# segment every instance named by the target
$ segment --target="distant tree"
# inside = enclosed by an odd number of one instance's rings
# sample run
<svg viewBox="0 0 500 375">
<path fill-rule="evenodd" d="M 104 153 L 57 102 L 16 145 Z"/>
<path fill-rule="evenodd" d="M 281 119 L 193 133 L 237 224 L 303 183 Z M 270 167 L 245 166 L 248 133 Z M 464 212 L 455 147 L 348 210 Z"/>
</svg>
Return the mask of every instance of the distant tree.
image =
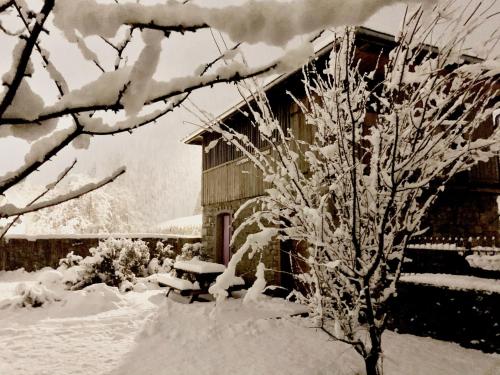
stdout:
<svg viewBox="0 0 500 375">
<path fill-rule="evenodd" d="M 461 8 L 452 1 L 438 4 L 430 11 L 421 8 L 407 18 L 386 61 L 383 55 L 373 70 L 361 71 L 356 55 L 355 30 L 349 28 L 337 32 L 326 72 L 306 74 L 305 81 L 306 99 L 295 99 L 305 117 L 305 126 L 313 128 L 314 140 L 310 143 L 285 132 L 273 115 L 264 93 L 254 95 L 253 122 L 270 148 L 269 152 L 257 149 L 247 138 L 222 124 L 214 125 L 226 141 L 241 150 L 263 174 L 263 178 L 270 186 L 265 195 L 248 201 L 243 207 L 254 206 L 254 211 L 234 232 L 232 244 L 248 226 L 260 229 L 255 235 L 245 235 L 246 240 L 233 256 L 224 274 L 210 290 L 222 297 L 237 264 L 245 253 L 264 251 L 271 240 L 292 241 L 303 245 L 304 252 L 291 252 L 292 262 L 303 271 L 295 277 L 301 288 L 293 293 L 300 302 L 307 304 L 319 327 L 335 339 L 351 344 L 364 359 L 368 375 L 382 374 L 382 334 L 385 330 L 387 301 L 395 294 L 405 249 L 411 238 L 422 231 L 422 219 L 446 185 L 456 174 L 497 155 L 500 148 L 500 128 L 494 127 L 488 136 L 478 137 L 478 129 L 491 119 L 494 108 L 498 107 L 500 62 L 493 52 L 499 40 L 498 28 L 483 49 L 490 52 L 481 60 L 464 56 L 467 36 L 487 20 L 487 6 Z M 376 116 L 368 116 L 368 112 L 376 112 Z"/>
<path fill-rule="evenodd" d="M 228 83 L 269 72 L 283 72 L 301 63 L 310 51 L 308 48 L 294 51 L 277 60 L 255 68 L 249 68 L 237 60 L 240 42 L 265 42 L 283 46 L 296 35 L 314 32 L 322 28 L 349 22 L 361 22 L 383 6 L 395 0 L 376 1 L 368 0 L 359 1 L 360 12 L 346 12 L 352 6 L 344 2 L 325 0 L 319 0 L 313 3 L 299 0 L 284 4 L 278 1 L 246 2 L 236 6 L 217 8 L 208 8 L 189 3 L 172 1 L 149 5 L 113 2 L 103 3 L 92 0 L 54 1 L 0 0 L 0 42 L 2 46 L 2 60 L 11 52 L 10 68 L 3 72 L 0 93 L 0 137 L 14 136 L 30 143 L 30 150 L 19 168 L 0 177 L 0 196 L 14 187 L 37 170 L 70 144 L 77 148 L 86 148 L 92 136 L 123 133 L 156 121 L 182 104 L 194 90 L 220 83 Z M 220 56 L 206 63 L 201 63 L 195 73 L 185 77 L 176 77 L 166 82 L 158 82 L 153 78 L 162 52 L 162 44 L 173 35 L 198 32 L 210 28 L 226 33 L 236 44 Z M 64 75 L 59 61 L 55 61 L 49 36 L 62 33 L 69 43 L 77 47 L 80 54 L 80 61 L 65 61 L 78 71 L 78 67 L 89 63 L 95 67 L 95 75 L 80 89 L 71 89 L 70 78 Z M 107 184 L 125 172 L 121 167 L 109 176 L 96 183 L 79 187 L 51 199 L 43 199 L 45 194 L 36 197 L 29 205 L 18 207 L 9 202 L 0 205 L 0 219 L 15 218 L 20 215 L 76 198 Z M 55 103 L 42 96 L 36 80 L 45 81 L 44 87 L 52 86 Z M 130 45 L 143 45 L 140 54 L 132 63 L 128 63 Z M 307 23 L 296 15 L 307 14 Z M 345 21 L 345 14 L 351 14 L 350 19 Z M 46 190 L 51 191 L 54 185 L 49 185 Z"/>
<path fill-rule="evenodd" d="M 116 233 L 126 233 L 132 230 L 137 231 L 137 221 L 141 221 L 137 214 L 130 205 L 131 195 L 127 188 L 113 184 L 89 193 L 76 199 L 43 209 L 28 215 L 24 220 L 26 234 L 51 234 Z M 57 190 L 69 191 L 90 181 L 88 177 L 82 175 L 74 174 L 72 176 L 60 184 Z"/>
</svg>

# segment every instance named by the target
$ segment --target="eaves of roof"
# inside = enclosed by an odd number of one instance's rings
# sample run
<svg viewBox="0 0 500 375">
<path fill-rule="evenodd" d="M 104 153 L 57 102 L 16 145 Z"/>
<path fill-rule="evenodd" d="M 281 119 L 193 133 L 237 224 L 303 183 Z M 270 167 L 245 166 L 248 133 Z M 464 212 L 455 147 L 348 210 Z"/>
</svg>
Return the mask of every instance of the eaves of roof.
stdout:
<svg viewBox="0 0 500 375">
<path fill-rule="evenodd" d="M 364 27 L 356 27 L 356 34 L 361 37 L 365 36 L 372 40 L 378 40 L 384 44 L 393 43 L 395 39 L 392 35 Z M 283 82 L 293 75 L 301 70 L 301 68 L 296 69 L 296 70 L 281 74 L 269 80 L 264 86 L 264 92 L 268 91 L 277 85 Z M 197 145 L 202 145 L 202 135 L 210 130 L 206 128 L 200 128 L 200 129 L 192 133 L 181 141 L 186 144 Z M 241 110 L 247 103 L 247 100 L 241 100 L 239 103 L 229 108 L 217 117 L 214 121 L 217 122 L 222 122 L 236 112 Z M 332 40 L 327 40 L 322 43 L 317 49 L 313 56 L 310 57 L 309 62 L 325 54 L 331 50 L 332 46 Z"/>
</svg>

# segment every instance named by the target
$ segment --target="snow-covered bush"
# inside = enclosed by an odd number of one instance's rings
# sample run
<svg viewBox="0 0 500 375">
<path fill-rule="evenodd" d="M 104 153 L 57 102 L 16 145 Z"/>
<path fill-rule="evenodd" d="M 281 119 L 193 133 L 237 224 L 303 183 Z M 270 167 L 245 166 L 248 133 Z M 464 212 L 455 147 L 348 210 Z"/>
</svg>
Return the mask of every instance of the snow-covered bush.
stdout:
<svg viewBox="0 0 500 375">
<path fill-rule="evenodd" d="M 83 259 L 83 257 L 78 255 L 75 255 L 73 251 L 70 251 L 66 256 L 66 257 L 59 260 L 59 268 L 64 269 L 66 269 L 79 265 L 80 263 Z"/>
<path fill-rule="evenodd" d="M 111 286 L 120 286 L 125 282 L 134 282 L 137 276 L 145 276 L 148 263 L 149 263 L 149 250 L 145 242 L 141 240 L 119 239 L 110 238 L 100 242 L 98 246 L 89 250 L 91 254 L 80 261 L 78 265 L 68 268 L 66 274 L 70 274 L 74 277 L 71 288 L 74 289 L 80 289 L 88 285 L 98 283 L 105 283 Z"/>
<path fill-rule="evenodd" d="M 145 242 L 141 240 L 119 240 L 118 246 L 121 246 L 121 248 L 117 262 L 116 269 L 117 269 L 116 274 L 123 280 L 133 281 L 136 276 L 147 276 L 147 267 L 150 258 L 149 249 Z"/>
<path fill-rule="evenodd" d="M 162 241 L 158 241 L 155 248 L 151 253 L 151 259 L 148 265 L 147 270 L 149 275 L 161 272 L 169 272 L 172 268 L 176 255 L 175 251 L 173 250 L 173 246 L 167 244 L 165 245 Z"/>
<path fill-rule="evenodd" d="M 16 287 L 15 292 L 15 296 L 2 301 L 0 305 L 0 308 L 15 307 L 38 307 L 58 301 L 62 299 L 60 293 L 64 288 L 62 283 L 63 277 L 61 272 L 49 268 L 43 270 L 38 276 L 34 283 L 19 283 Z"/>
<path fill-rule="evenodd" d="M 48 288 L 44 285 L 40 283 L 32 285 L 28 285 L 24 283 L 20 283 L 16 288 L 15 292 L 17 296 L 11 299 L 11 306 L 24 307 L 39 307 L 45 304 L 54 302 L 60 300 L 56 293 Z"/>
<path fill-rule="evenodd" d="M 177 259 L 182 260 L 190 260 L 196 257 L 197 258 L 201 260 L 208 260 L 205 255 L 202 243 L 198 242 L 196 243 L 188 243 L 184 244 L 181 250 L 181 254 L 177 257 Z"/>
</svg>

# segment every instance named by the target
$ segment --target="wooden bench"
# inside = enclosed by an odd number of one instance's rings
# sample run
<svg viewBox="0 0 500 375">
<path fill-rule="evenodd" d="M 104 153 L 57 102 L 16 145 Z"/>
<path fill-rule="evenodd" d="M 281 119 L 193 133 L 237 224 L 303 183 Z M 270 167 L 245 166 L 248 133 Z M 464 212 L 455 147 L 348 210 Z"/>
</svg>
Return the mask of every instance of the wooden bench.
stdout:
<svg viewBox="0 0 500 375">
<path fill-rule="evenodd" d="M 179 261 L 174 263 L 173 267 L 175 271 L 175 275 L 165 274 L 158 274 L 158 281 L 159 285 L 168 287 L 166 297 L 173 297 L 172 293 L 176 293 L 185 303 L 191 303 L 199 298 L 199 296 L 209 294 L 209 288 L 215 281 L 217 277 L 223 273 L 226 268 L 221 264 L 214 263 L 197 260 L 192 260 L 188 261 Z M 229 293 L 244 288 L 245 284 L 242 278 L 236 278 L 234 283 L 228 290 Z M 171 299 L 179 299 L 175 297 Z"/>
</svg>

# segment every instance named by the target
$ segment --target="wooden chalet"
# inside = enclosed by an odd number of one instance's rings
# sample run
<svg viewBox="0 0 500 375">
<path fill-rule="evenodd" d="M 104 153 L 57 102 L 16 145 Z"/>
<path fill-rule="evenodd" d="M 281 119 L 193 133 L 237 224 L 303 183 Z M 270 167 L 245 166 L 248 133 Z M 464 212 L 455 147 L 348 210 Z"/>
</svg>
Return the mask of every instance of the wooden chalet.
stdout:
<svg viewBox="0 0 500 375">
<path fill-rule="evenodd" d="M 217 262 L 227 264 L 233 250 L 229 246 L 232 228 L 236 228 L 239 223 L 233 221 L 233 214 L 246 200 L 264 194 L 266 186 L 257 170 L 243 156 L 235 147 L 224 142 L 218 142 L 216 146 L 206 151 L 209 144 L 221 135 L 207 130 L 199 130 L 183 141 L 188 144 L 201 146 L 202 155 L 202 195 L 201 202 L 203 210 L 202 239 L 206 253 Z M 480 238 L 481 242 L 496 242 L 499 236 L 499 208 L 500 178 L 498 158 L 494 158 L 485 163 L 481 163 L 468 172 L 462 174 L 448 187 L 434 207 L 426 222 L 431 227 L 427 234 L 431 241 L 443 242 L 456 241 L 472 238 Z M 311 140 L 310 127 L 304 126 L 304 116 L 286 92 L 292 92 L 296 98 L 304 97 L 302 80 L 303 76 L 302 69 L 277 77 L 264 88 L 274 113 L 278 117 L 283 128 L 289 129 L 301 139 Z M 356 34 L 357 53 L 360 60 L 360 68 L 370 70 L 374 67 L 379 56 L 385 57 L 396 43 L 391 35 L 360 27 Z M 220 116 L 220 120 L 248 137 L 253 143 L 261 148 L 266 147 L 258 132 L 243 114 L 246 103 L 242 102 Z M 268 251 L 263 259 L 269 269 L 287 269 L 287 256 L 280 256 L 281 251 Z M 323 69 L 331 49 L 330 45 L 318 51 L 313 59 L 319 71 Z M 248 263 L 243 262 L 240 270 L 244 277 L 252 278 L 254 270 L 245 275 Z M 274 282 L 280 283 L 280 273 L 275 272 L 272 278 Z M 280 243 L 270 245 L 280 248 Z M 375 112 L 367 115 L 376 116 Z"/>
</svg>

